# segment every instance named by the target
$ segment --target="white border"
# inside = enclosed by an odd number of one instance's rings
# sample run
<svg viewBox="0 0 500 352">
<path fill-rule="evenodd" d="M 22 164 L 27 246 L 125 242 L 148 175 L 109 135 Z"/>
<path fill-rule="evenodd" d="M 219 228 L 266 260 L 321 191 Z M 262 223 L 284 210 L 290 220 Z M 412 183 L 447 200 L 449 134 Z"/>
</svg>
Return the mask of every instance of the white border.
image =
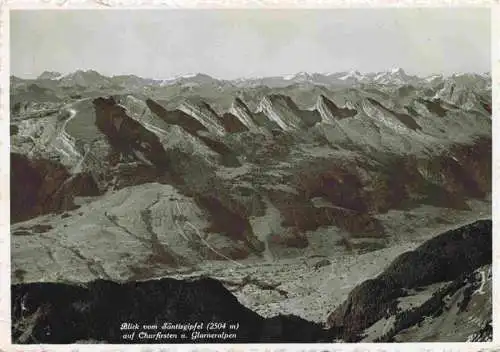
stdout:
<svg viewBox="0 0 500 352">
<path fill-rule="evenodd" d="M 496 166 L 499 161 L 500 154 L 499 145 L 495 140 L 495 136 L 500 129 L 498 118 L 500 114 L 500 21 L 500 6 L 496 5 L 492 10 L 491 17 L 492 30 L 491 35 L 492 67 L 492 103 L 493 109 L 492 114 L 493 123 L 492 127 L 493 139 L 493 154 L 492 158 L 493 172 L 492 185 L 493 189 L 492 206 L 492 214 L 496 214 L 500 209 L 500 198 L 496 197 L 498 193 L 498 187 L 500 180 L 500 174 Z M 494 321 L 493 338 L 496 342 L 500 341 L 500 334 L 498 320 L 500 316 L 499 296 L 500 292 L 500 280 L 493 280 L 493 315 Z M 500 241 L 496 238 L 495 234 L 500 222 L 498 217 L 493 216 L 493 271 L 493 278 L 499 277 L 500 273 L 498 264 L 500 259 L 499 249 Z"/>
<path fill-rule="evenodd" d="M 375 8 L 414 7 L 479 7 L 488 8 L 500 2 L 496 0 L 4 0 L 3 5 L 11 9 L 107 9 L 111 10 L 122 9 L 173 9 L 177 8 L 190 9 L 247 9 L 251 8 L 264 9 L 310 9 L 333 8 Z"/>
<path fill-rule="evenodd" d="M 0 240 L 0 349 L 6 343 L 11 341 L 10 332 L 10 223 L 10 151 L 10 146 L 9 99 L 10 79 L 9 74 L 10 70 L 9 61 L 9 28 L 8 9 L 3 5 L 0 10 L 1 21 L 0 24 L 0 49 L 1 53 L 0 60 L 0 146 Z"/>
<path fill-rule="evenodd" d="M 196 9 L 219 8 L 259 8 L 263 9 L 284 8 L 306 8 L 389 7 L 492 7 L 491 20 L 492 27 L 491 42 L 492 57 L 493 135 L 500 129 L 500 97 L 500 0 L 267 0 L 142 0 L 96 0 L 92 1 L 78 0 L 41 0 L 37 1 L 17 0 L 0 0 L 0 134 L 0 182 L 1 186 L 0 191 L 0 351 L 145 351 L 201 351 L 205 352 L 220 351 L 316 351 L 430 351 L 500 351 L 500 327 L 498 323 L 500 311 L 500 279 L 493 281 L 494 342 L 488 343 L 403 343 L 379 344 L 367 343 L 345 344 L 201 344 L 139 345 L 99 345 L 83 344 L 61 345 L 11 345 L 10 322 L 10 222 L 9 180 L 10 176 L 9 147 L 9 99 L 10 73 L 9 50 L 9 9 L 132 9 L 181 8 Z M 493 195 L 492 213 L 496 214 L 500 209 L 500 198 L 496 198 L 500 174 L 496 167 L 500 154 L 500 146 L 493 137 Z M 500 220 L 493 216 L 493 251 L 494 255 L 493 270 L 494 278 L 500 276 L 498 264 L 500 259 L 500 240 L 495 237 Z"/>
</svg>

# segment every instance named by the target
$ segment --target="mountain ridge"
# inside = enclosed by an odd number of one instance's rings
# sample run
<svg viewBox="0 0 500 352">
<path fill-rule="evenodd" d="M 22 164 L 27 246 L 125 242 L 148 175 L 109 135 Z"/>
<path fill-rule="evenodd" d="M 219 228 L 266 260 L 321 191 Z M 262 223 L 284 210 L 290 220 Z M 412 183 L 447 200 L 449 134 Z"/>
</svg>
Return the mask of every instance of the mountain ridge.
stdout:
<svg viewBox="0 0 500 352">
<path fill-rule="evenodd" d="M 195 83 L 200 84 L 214 82 L 225 83 L 237 85 L 254 84 L 257 82 L 264 85 L 275 86 L 281 86 L 289 84 L 309 82 L 321 85 L 340 85 L 347 82 L 352 84 L 367 83 L 390 84 L 399 84 L 420 83 L 435 79 L 445 80 L 445 79 L 468 76 L 470 77 L 479 76 L 486 78 L 491 78 L 491 72 L 469 72 L 445 74 L 439 73 L 424 75 L 408 75 L 404 69 L 399 67 L 381 71 L 370 72 L 362 73 L 357 70 L 324 73 L 312 72 L 300 72 L 291 74 L 238 78 L 217 78 L 201 72 L 182 75 L 167 79 L 142 77 L 134 74 L 117 74 L 109 76 L 103 75 L 94 69 L 80 70 L 64 74 L 54 71 L 45 71 L 38 76 L 38 79 L 63 80 L 67 81 L 76 77 L 84 75 L 92 76 L 96 79 L 96 72 L 99 76 L 111 79 L 118 79 L 127 77 L 140 80 L 150 85 L 156 85 L 163 86 L 175 84 Z M 24 78 L 17 76 L 10 76 L 25 80 L 32 80 L 34 79 Z"/>
</svg>

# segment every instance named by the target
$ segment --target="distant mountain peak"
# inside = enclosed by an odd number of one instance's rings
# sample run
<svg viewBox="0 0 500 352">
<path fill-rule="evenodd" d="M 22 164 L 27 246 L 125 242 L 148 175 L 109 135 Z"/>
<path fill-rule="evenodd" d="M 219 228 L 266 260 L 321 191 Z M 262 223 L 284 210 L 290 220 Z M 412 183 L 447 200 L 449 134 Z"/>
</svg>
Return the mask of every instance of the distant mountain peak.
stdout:
<svg viewBox="0 0 500 352">
<path fill-rule="evenodd" d="M 313 75 L 309 73 L 304 71 L 300 71 L 300 72 L 283 76 L 283 79 L 288 80 L 297 80 L 301 81 L 313 79 L 312 78 Z"/>
<path fill-rule="evenodd" d="M 307 78 L 311 77 L 311 74 L 307 72 L 303 71 L 299 72 L 294 76 L 297 78 Z"/>
<path fill-rule="evenodd" d="M 357 70 L 351 70 L 346 72 L 345 73 L 345 74 L 340 77 L 339 78 L 339 79 L 344 81 L 351 80 L 357 81 L 365 79 L 364 78 L 364 76 Z"/>
<path fill-rule="evenodd" d="M 64 76 L 66 79 L 66 77 L 70 78 L 75 77 L 81 77 L 86 76 L 91 77 L 89 76 L 96 77 L 105 77 L 97 71 L 96 70 L 88 69 L 87 70 L 79 69 L 72 73 L 70 73 Z"/>
<path fill-rule="evenodd" d="M 374 72 L 361 72 L 354 68 L 347 71 L 321 73 L 301 71 L 290 75 L 280 76 L 266 76 L 258 78 L 219 79 L 202 72 L 189 73 L 166 79 L 155 79 L 143 78 L 134 74 L 125 74 L 110 76 L 106 76 L 93 69 L 80 69 L 68 74 L 62 74 L 58 72 L 45 71 L 37 79 L 44 80 L 57 80 L 63 86 L 67 87 L 76 86 L 101 88 L 106 87 L 117 89 L 116 87 L 124 87 L 137 89 L 168 86 L 177 85 L 194 93 L 198 89 L 211 89 L 215 88 L 222 89 L 232 86 L 242 88 L 248 87 L 289 88 L 297 87 L 302 89 L 309 86 L 326 87 L 353 87 L 366 84 L 387 85 L 412 85 L 429 84 L 434 85 L 444 80 L 475 81 L 491 80 L 491 73 L 455 73 L 446 76 L 442 74 L 425 76 L 410 75 L 402 67 L 393 67 L 384 71 Z"/>
<path fill-rule="evenodd" d="M 101 87 L 109 84 L 111 79 L 107 77 L 94 70 L 90 69 L 86 70 L 78 69 L 80 70 L 68 74 L 60 78 L 62 82 L 65 86 L 70 86 L 75 84 L 82 86 L 90 86 Z"/>
<path fill-rule="evenodd" d="M 184 79 L 188 80 L 191 79 L 215 79 L 209 75 L 204 73 L 197 72 L 195 73 L 191 73 L 179 75 L 174 77 L 172 80 L 180 80 Z"/>
<path fill-rule="evenodd" d="M 405 75 L 406 73 L 403 68 L 399 67 L 395 67 L 393 68 L 392 68 L 390 72 L 393 74 L 400 74 Z"/>
<path fill-rule="evenodd" d="M 45 71 L 40 75 L 39 75 L 37 79 L 49 79 L 51 80 L 60 78 L 62 75 L 61 73 L 54 71 Z"/>
<path fill-rule="evenodd" d="M 96 75 L 103 76 L 97 71 L 92 69 L 88 69 L 84 70 L 82 69 L 80 69 L 76 71 L 72 74 L 87 75 Z"/>
<path fill-rule="evenodd" d="M 179 75 L 172 78 L 171 78 L 160 80 L 160 85 L 167 85 L 179 83 L 188 83 L 201 84 L 216 81 L 216 79 L 207 74 L 201 73 L 197 72 L 199 73 L 191 73 Z"/>
</svg>

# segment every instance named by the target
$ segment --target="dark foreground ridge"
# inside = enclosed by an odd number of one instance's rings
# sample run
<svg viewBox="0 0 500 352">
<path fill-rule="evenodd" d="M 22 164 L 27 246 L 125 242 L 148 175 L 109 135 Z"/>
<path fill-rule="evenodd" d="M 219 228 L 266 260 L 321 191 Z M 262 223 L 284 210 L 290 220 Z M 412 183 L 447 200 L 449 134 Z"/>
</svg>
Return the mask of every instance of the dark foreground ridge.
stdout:
<svg viewBox="0 0 500 352">
<path fill-rule="evenodd" d="M 217 280 L 207 278 L 189 282 L 166 278 L 164 279 L 120 284 L 103 280 L 97 280 L 83 287 L 53 283 L 37 283 L 13 286 L 13 340 L 18 343 L 72 343 L 83 340 L 110 343 L 184 343 L 203 342 L 207 343 L 254 342 L 298 342 L 325 341 L 326 333 L 319 324 L 312 323 L 294 316 L 279 316 L 268 319 L 264 318 L 241 305 L 233 295 Z M 201 334 L 218 334 L 235 335 L 225 337 L 191 338 L 193 331 L 184 332 L 174 329 L 161 329 L 161 325 L 168 322 L 174 324 L 188 324 L 203 323 L 203 328 L 196 330 Z M 123 339 L 123 334 L 130 334 L 135 330 L 120 330 L 123 323 L 138 324 L 139 326 L 156 324 L 158 329 L 139 329 L 132 340 Z M 168 339 L 141 338 L 140 331 L 156 336 L 158 331 L 164 334 L 178 334 L 178 338 L 169 337 Z M 225 330 L 214 325 L 210 328 L 209 323 L 220 323 L 227 324 Z M 227 328 L 228 324 L 237 324 L 238 328 L 232 331 Z M 184 333 L 189 337 L 185 339 L 180 338 L 180 333 Z"/>
<path fill-rule="evenodd" d="M 112 343 L 194 343 L 269 342 L 330 342 L 340 339 L 347 341 L 358 341 L 365 336 L 366 329 L 381 319 L 393 316 L 393 326 L 373 339 L 379 341 L 396 341 L 401 332 L 421 329 L 424 320 L 436 319 L 442 331 L 443 321 L 451 319 L 455 329 L 450 339 L 457 337 L 457 341 L 468 339 L 485 341 L 491 338 L 491 286 L 483 286 L 486 278 L 477 272 L 492 264 L 492 220 L 482 220 L 444 233 L 428 241 L 413 251 L 402 254 L 380 275 L 357 286 L 345 301 L 329 317 L 330 328 L 326 330 L 320 325 L 294 316 L 280 316 L 265 318 L 245 307 L 217 280 L 208 278 L 191 281 L 166 278 L 139 282 L 117 283 L 104 280 L 97 280 L 81 286 L 58 283 L 33 283 L 12 285 L 12 335 L 14 343 L 62 343 L 89 342 Z M 403 311 L 397 308 L 398 299 L 407 296 L 410 289 L 421 291 L 434 283 L 444 283 L 432 292 L 427 300 L 411 309 Z M 169 327 L 161 330 L 163 323 L 191 325 L 197 324 L 197 338 L 193 339 L 193 330 L 184 331 Z M 483 319 L 476 328 L 456 323 L 471 316 Z M 138 329 L 121 330 L 124 323 L 137 324 Z M 428 337 L 413 332 L 412 338 L 421 341 Z M 450 308 L 451 296 L 461 298 Z M 226 328 L 218 326 L 209 323 L 226 323 Z M 146 329 L 144 325 L 156 325 L 155 329 Z M 482 294 L 474 295 L 478 289 Z"/>
<path fill-rule="evenodd" d="M 354 342 L 360 340 L 364 335 L 363 331 L 381 319 L 388 320 L 392 315 L 395 320 L 395 327 L 388 335 L 378 337 L 384 341 L 391 341 L 397 333 L 414 325 L 421 323 L 424 317 L 441 315 L 446 304 L 446 296 L 459 296 L 456 292 L 468 285 L 467 293 L 463 294 L 463 299 L 456 303 L 462 307 L 459 311 L 464 311 L 470 299 L 470 291 L 479 288 L 482 279 L 477 277 L 476 269 L 490 265 L 492 261 L 492 220 L 482 220 L 441 234 L 429 240 L 414 250 L 401 254 L 376 278 L 367 280 L 353 289 L 346 300 L 327 318 L 330 326 L 340 328 L 344 331 L 342 339 Z M 437 283 L 449 283 L 441 288 L 430 292 L 430 299 L 421 305 L 405 311 L 401 310 L 398 304 L 401 298 L 409 296 L 414 291 L 425 291 L 428 286 Z"/>
</svg>

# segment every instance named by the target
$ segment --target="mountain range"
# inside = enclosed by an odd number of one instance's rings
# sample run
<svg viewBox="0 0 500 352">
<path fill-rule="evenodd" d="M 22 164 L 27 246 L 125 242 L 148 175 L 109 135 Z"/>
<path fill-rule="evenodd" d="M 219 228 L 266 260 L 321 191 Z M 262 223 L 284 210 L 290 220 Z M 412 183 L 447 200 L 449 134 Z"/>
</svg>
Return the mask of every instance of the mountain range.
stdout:
<svg viewBox="0 0 500 352">
<path fill-rule="evenodd" d="M 478 339 L 489 339 L 488 299 L 492 291 L 471 300 L 469 294 L 482 280 L 477 271 L 491 265 L 488 239 L 490 233 L 492 173 L 492 127 L 491 80 L 490 75 L 464 74 L 418 78 L 397 70 L 364 75 L 356 71 L 327 74 L 300 73 L 292 76 L 227 81 L 200 74 L 167 80 L 152 80 L 130 75 L 107 77 L 91 70 L 62 75 L 50 71 L 31 81 L 11 76 L 10 97 L 12 279 L 16 322 L 24 321 L 21 306 L 22 298 L 34 295 L 30 321 L 37 323 L 29 331 L 17 324 L 14 335 L 22 344 L 31 341 L 31 330 L 39 342 L 48 320 L 67 319 L 61 315 L 43 314 L 42 306 L 58 307 L 48 296 L 71 292 L 60 308 L 77 319 L 96 319 L 101 298 L 107 303 L 115 295 L 135 295 L 143 289 L 157 292 L 156 283 L 184 291 L 191 297 L 196 290 L 207 290 L 216 300 L 227 301 L 255 324 L 240 341 L 290 339 L 296 326 L 307 328 L 309 341 L 462 341 L 477 332 Z M 477 318 L 477 324 L 463 325 L 462 310 L 443 315 L 437 312 L 454 291 Z M 117 341 L 116 331 L 88 331 L 76 325 L 73 334 L 53 338 Z M 113 314 L 146 318 L 124 301 L 114 307 Z M 185 309 L 195 312 L 210 303 L 193 298 Z M 465 248 L 476 248 L 470 264 L 460 262 Z M 404 300 L 417 300 L 418 310 L 396 307 Z M 418 264 L 427 272 L 427 279 L 408 269 Z M 88 302 L 93 308 L 74 311 L 74 302 Z M 209 277 L 224 287 L 207 280 L 191 285 L 191 281 Z M 420 324 L 429 313 L 435 320 Z M 226 309 L 212 312 L 226 318 Z M 448 327 L 437 334 L 441 323 Z"/>
<path fill-rule="evenodd" d="M 128 86 L 128 85 L 137 86 L 141 85 L 162 86 L 177 84 L 195 85 L 212 84 L 228 84 L 240 87 L 248 87 L 262 85 L 274 88 L 303 83 L 326 86 L 338 86 L 342 87 L 360 84 L 394 84 L 399 85 L 410 84 L 414 85 L 425 84 L 432 81 L 437 82 L 442 82 L 447 79 L 458 77 L 466 77 L 470 79 L 484 78 L 491 79 L 491 73 L 454 74 L 450 75 L 436 74 L 420 77 L 408 74 L 401 68 L 394 68 L 388 71 L 364 73 L 355 70 L 330 73 L 313 73 L 301 72 L 291 75 L 275 76 L 259 78 L 243 78 L 227 80 L 214 78 L 208 75 L 199 73 L 184 75 L 168 79 L 156 79 L 142 78 L 135 75 L 119 75 L 107 77 L 94 70 L 80 70 L 65 75 L 54 71 L 45 71 L 38 76 L 37 80 L 51 80 L 58 81 L 62 84 L 72 84 L 84 86 L 98 85 L 103 86 L 114 84 Z"/>
</svg>

